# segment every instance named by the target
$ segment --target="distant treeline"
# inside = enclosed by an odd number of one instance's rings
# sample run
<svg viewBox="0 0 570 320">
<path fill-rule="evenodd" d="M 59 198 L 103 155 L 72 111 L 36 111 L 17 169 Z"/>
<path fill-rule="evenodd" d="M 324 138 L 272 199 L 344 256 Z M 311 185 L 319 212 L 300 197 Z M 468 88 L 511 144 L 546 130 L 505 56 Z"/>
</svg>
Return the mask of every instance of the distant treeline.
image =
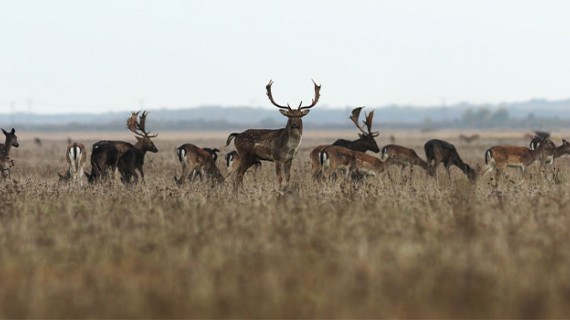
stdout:
<svg viewBox="0 0 570 320">
<path fill-rule="evenodd" d="M 570 100 L 551 102 L 540 100 L 532 100 L 526 103 L 476 106 L 468 104 L 460 104 L 448 107 L 429 107 L 391 106 L 380 108 L 366 107 L 365 113 L 375 109 L 374 127 L 380 129 L 429 129 L 452 128 L 477 129 L 496 128 L 545 129 L 570 128 Z M 275 108 L 229 107 L 210 106 L 175 110 L 163 109 L 151 110 L 148 122 L 152 131 L 225 130 L 241 130 L 249 128 L 279 128 L 284 126 L 286 120 Z M 124 129 L 129 112 L 115 112 L 99 114 L 65 114 L 49 115 L 22 113 L 9 114 L 0 114 L 0 126 L 6 127 L 13 126 L 25 130 L 56 131 L 114 131 Z M 307 130 L 326 130 L 349 129 L 354 127 L 348 117 L 351 107 L 334 108 L 314 108 L 304 120 L 304 125 Z"/>
</svg>

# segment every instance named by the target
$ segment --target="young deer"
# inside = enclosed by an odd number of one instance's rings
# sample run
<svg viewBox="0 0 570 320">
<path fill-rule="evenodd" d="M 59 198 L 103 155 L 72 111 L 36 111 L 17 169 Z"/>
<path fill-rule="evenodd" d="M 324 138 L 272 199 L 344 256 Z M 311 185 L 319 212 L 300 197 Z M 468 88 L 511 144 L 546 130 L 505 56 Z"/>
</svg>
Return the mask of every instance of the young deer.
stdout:
<svg viewBox="0 0 570 320">
<path fill-rule="evenodd" d="M 182 175 L 179 177 L 173 177 L 178 185 L 182 185 L 187 177 L 189 181 L 193 181 L 198 175 L 201 180 L 204 175 L 209 180 L 214 181 L 219 183 L 225 180 L 216 164 L 218 149 L 205 148 L 201 148 L 189 143 L 179 146 L 176 150 L 177 158 L 182 167 Z"/>
<path fill-rule="evenodd" d="M 123 141 L 99 141 L 93 145 L 93 149 L 98 148 L 106 144 L 110 144 L 115 146 L 118 152 L 118 157 L 117 166 L 121 175 L 121 180 L 125 183 L 138 182 L 138 176 L 136 172 L 138 170 L 142 180 L 144 183 L 144 172 L 143 170 L 144 160 L 147 150 L 154 153 L 158 152 L 158 150 L 151 139 L 157 136 L 157 134 L 151 135 L 147 132 L 145 127 L 146 123 L 146 118 L 149 112 L 145 111 L 139 118 L 139 112 L 132 112 L 131 116 L 127 121 L 127 128 L 134 133 L 137 140 L 136 145 Z"/>
<path fill-rule="evenodd" d="M 352 141 L 341 139 L 336 140 L 333 145 L 338 146 L 342 146 L 352 150 L 362 152 L 371 151 L 376 153 L 380 151 L 380 150 L 374 138 L 379 135 L 378 131 L 372 132 L 371 129 L 374 115 L 374 111 L 370 112 L 370 114 L 366 114 L 363 123 L 366 128 L 366 132 L 359 123 L 360 112 L 365 107 L 359 107 L 352 110 L 351 114 L 349 117 L 355 125 L 361 132 L 359 135 L 359 139 Z M 319 179 L 322 175 L 322 170 L 319 161 L 319 153 L 329 145 L 319 145 L 312 150 L 310 154 L 310 160 L 312 168 L 312 173 L 313 179 Z"/>
<path fill-rule="evenodd" d="M 86 160 L 85 145 L 75 142 L 68 145 L 66 152 L 66 160 L 68 164 L 68 169 L 65 175 L 63 175 L 58 172 L 59 180 L 61 182 L 68 182 L 72 181 L 77 184 L 83 185 L 82 176 L 83 178 L 84 172 L 83 167 Z"/>
<path fill-rule="evenodd" d="M 262 160 L 275 162 L 276 173 L 279 186 L 283 182 L 282 167 L 285 172 L 285 181 L 287 185 L 290 180 L 290 171 L 293 160 L 297 152 L 301 142 L 303 129 L 302 118 L 309 113 L 310 109 L 316 105 L 320 97 L 320 89 L 322 88 L 313 81 L 314 87 L 314 97 L 310 105 L 304 106 L 300 103 L 297 109 L 292 109 L 289 105 L 285 106 L 277 104 L 272 97 L 271 88 L 273 81 L 270 81 L 266 86 L 266 92 L 269 99 L 272 104 L 280 109 L 279 111 L 288 118 L 285 128 L 279 129 L 251 129 L 238 133 L 230 133 L 226 145 L 227 147 L 233 139 L 236 148 L 241 158 L 240 164 L 237 170 L 234 185 L 236 189 L 242 184 L 245 172 L 253 165 Z"/>
<path fill-rule="evenodd" d="M 230 152 L 225 155 L 225 160 L 227 171 L 227 177 L 228 177 L 236 172 L 240 165 L 241 161 L 241 158 L 236 150 Z M 262 165 L 260 161 L 259 161 L 254 164 L 254 175 L 256 175 L 261 166 Z"/>
<path fill-rule="evenodd" d="M 356 155 L 355 157 L 355 152 L 345 147 L 339 146 L 332 146 L 332 145 L 324 148 L 319 154 L 319 162 L 323 172 L 323 176 L 330 177 L 338 171 L 342 171 L 346 181 L 352 174 L 358 173 Z"/>
<path fill-rule="evenodd" d="M 534 163 L 536 159 L 544 158 L 553 153 L 555 149 L 552 142 L 548 143 L 549 140 L 541 140 L 534 150 L 525 147 L 517 146 L 495 146 L 486 150 L 485 155 L 485 165 L 483 177 L 495 170 L 496 181 L 498 182 L 498 179 L 502 171 L 507 167 L 518 167 L 521 171 L 522 179 L 521 183 L 524 181 L 527 167 Z"/>
<path fill-rule="evenodd" d="M 459 168 L 468 178 L 473 183 L 476 179 L 476 171 L 463 161 L 459 155 L 454 145 L 446 141 L 435 139 L 427 141 L 424 146 L 427 162 L 427 171 L 429 175 L 438 179 L 437 172 L 437 168 L 441 162 L 443 163 L 448 174 L 449 181 L 451 181 L 450 168 L 453 165 Z"/>
<path fill-rule="evenodd" d="M 353 151 L 356 159 L 356 164 L 358 172 L 358 175 L 367 176 L 375 176 L 386 171 L 388 164 L 387 162 L 384 162 L 380 159 L 374 156 L 358 151 Z"/>
<path fill-rule="evenodd" d="M 551 151 L 545 154 L 541 157 L 541 161 L 544 166 L 553 164 L 554 160 L 560 157 L 570 153 L 570 143 L 566 140 L 562 138 L 562 144 L 556 148 L 555 143 L 547 138 L 542 138 L 536 135 L 531 141 L 529 147 L 530 150 L 534 150 L 538 148 L 541 143 L 547 144 L 546 149 Z"/>
<path fill-rule="evenodd" d="M 419 166 L 427 172 L 428 168 L 427 162 L 420 158 L 414 150 L 409 148 L 398 145 L 390 144 L 382 148 L 381 153 L 381 160 L 386 162 L 388 166 L 394 164 L 399 164 L 401 169 L 400 174 L 401 176 L 405 167 L 409 167 L 410 171 L 410 179 L 413 172 L 413 166 Z"/>
<path fill-rule="evenodd" d="M 19 144 L 17 140 L 17 136 L 15 134 L 15 130 L 13 127 L 9 133 L 3 129 L 2 130 L 5 136 L 5 143 L 3 144 L 0 143 L 0 168 L 2 180 L 8 178 L 10 174 L 10 169 L 14 164 L 13 160 L 9 158 L 9 154 L 12 147 L 18 148 Z"/>
</svg>

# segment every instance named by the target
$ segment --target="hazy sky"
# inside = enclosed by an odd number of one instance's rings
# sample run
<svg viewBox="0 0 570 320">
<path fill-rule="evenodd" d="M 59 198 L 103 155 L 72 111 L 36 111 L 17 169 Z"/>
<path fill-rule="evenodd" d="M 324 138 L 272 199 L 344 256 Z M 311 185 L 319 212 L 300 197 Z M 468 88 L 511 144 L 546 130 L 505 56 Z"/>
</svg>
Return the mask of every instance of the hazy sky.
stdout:
<svg viewBox="0 0 570 320">
<path fill-rule="evenodd" d="M 94 112 L 166 107 L 175 108 L 205 105 L 269 105 L 263 88 L 270 78 L 274 80 L 273 93 L 277 101 L 297 105 L 300 99 L 309 101 L 312 96 L 311 77 L 323 85 L 320 106 L 378 106 L 393 103 L 427 105 L 465 101 L 478 103 L 525 100 L 531 98 L 561 99 L 570 97 L 570 1 L 461 1 L 457 0 L 379 1 L 270 1 L 264 0 L 216 1 L 134 0 L 54 1 L 0 0 L 0 112 L 17 111 L 52 112 L 68 111 Z"/>
</svg>

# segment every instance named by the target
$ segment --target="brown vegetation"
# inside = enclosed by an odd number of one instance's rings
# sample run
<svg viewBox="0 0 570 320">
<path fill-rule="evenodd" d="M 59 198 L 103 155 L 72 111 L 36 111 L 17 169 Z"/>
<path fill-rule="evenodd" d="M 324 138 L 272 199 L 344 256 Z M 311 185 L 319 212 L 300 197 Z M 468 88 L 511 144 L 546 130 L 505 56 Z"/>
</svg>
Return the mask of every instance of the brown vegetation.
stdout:
<svg viewBox="0 0 570 320">
<path fill-rule="evenodd" d="M 292 167 L 291 183 L 287 191 L 279 190 L 272 164 L 260 168 L 256 181 L 249 180 L 237 194 L 230 185 L 188 184 L 179 189 L 171 178 L 180 167 L 171 150 L 188 140 L 198 145 L 221 146 L 224 139 L 192 139 L 192 132 L 171 140 L 155 139 L 160 152 L 149 156 L 145 164 L 145 183 L 125 186 L 118 181 L 75 188 L 59 184 L 53 172 L 63 167 L 66 141 L 44 138 L 42 150 L 20 137 L 21 146 L 9 155 L 17 160 L 10 181 L 0 184 L 0 318 L 173 318 L 177 317 L 224 318 L 460 318 L 565 318 L 570 316 L 570 217 L 569 158 L 558 158 L 555 184 L 544 180 L 536 164 L 528 168 L 529 179 L 523 185 L 503 184 L 498 190 L 485 178 L 472 185 L 458 168 L 451 167 L 451 181 L 444 179 L 438 183 L 420 171 L 414 173 L 413 183 L 392 182 L 382 173 L 354 184 L 341 181 L 312 182 L 308 154 L 313 147 L 334 137 L 313 137 L 307 132 Z M 461 158 L 473 165 L 484 163 L 484 150 L 492 144 L 527 145 L 524 139 L 500 136 L 480 138 L 469 146 L 457 146 Z M 398 141 L 421 154 L 426 134 L 398 133 Z M 457 132 L 441 138 L 457 144 Z M 90 146 L 97 137 L 81 140 Z M 225 166 L 218 164 L 225 176 Z"/>
</svg>

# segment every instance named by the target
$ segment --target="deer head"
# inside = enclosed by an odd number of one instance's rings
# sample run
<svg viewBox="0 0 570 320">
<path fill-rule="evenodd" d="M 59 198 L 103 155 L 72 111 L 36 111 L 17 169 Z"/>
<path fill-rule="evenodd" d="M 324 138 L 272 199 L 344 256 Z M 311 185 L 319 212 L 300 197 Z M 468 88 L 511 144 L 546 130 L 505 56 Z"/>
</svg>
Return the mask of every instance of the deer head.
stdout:
<svg viewBox="0 0 570 320">
<path fill-rule="evenodd" d="M 369 113 L 370 114 L 365 114 L 365 119 L 363 123 L 366 128 L 365 131 L 359 123 L 359 118 L 361 111 L 364 107 L 358 107 L 353 109 L 349 117 L 360 131 L 359 136 L 360 139 L 367 144 L 370 150 L 376 153 L 380 151 L 375 139 L 379 134 L 378 130 L 373 132 L 371 131 L 373 120 L 374 114 L 374 110 Z"/>
<path fill-rule="evenodd" d="M 321 86 L 316 84 L 314 80 L 312 80 L 314 87 L 315 95 L 313 99 L 311 104 L 306 106 L 302 106 L 302 100 L 297 109 L 292 109 L 288 103 L 287 106 L 277 104 L 273 99 L 271 89 L 273 82 L 271 79 L 266 86 L 267 95 L 271 103 L 280 109 L 281 114 L 289 118 L 287 125 L 291 128 L 296 129 L 302 129 L 302 122 L 301 118 L 308 114 L 310 110 L 308 110 L 316 105 L 320 97 L 320 92 Z"/>
<path fill-rule="evenodd" d="M 149 113 L 145 110 L 139 118 L 140 111 L 137 112 L 132 112 L 131 117 L 127 121 L 127 128 L 134 133 L 137 140 L 137 144 L 141 146 L 145 149 L 149 151 L 155 153 L 159 151 L 154 144 L 151 139 L 157 136 L 158 134 L 149 135 L 151 134 L 145 130 L 146 117 Z"/>
<path fill-rule="evenodd" d="M 19 147 L 19 144 L 17 140 L 17 136 L 15 134 L 15 130 L 13 127 L 10 132 L 8 132 L 3 129 L 2 130 L 2 131 L 6 137 L 7 146 L 9 142 L 10 146 L 17 148 Z"/>
</svg>

